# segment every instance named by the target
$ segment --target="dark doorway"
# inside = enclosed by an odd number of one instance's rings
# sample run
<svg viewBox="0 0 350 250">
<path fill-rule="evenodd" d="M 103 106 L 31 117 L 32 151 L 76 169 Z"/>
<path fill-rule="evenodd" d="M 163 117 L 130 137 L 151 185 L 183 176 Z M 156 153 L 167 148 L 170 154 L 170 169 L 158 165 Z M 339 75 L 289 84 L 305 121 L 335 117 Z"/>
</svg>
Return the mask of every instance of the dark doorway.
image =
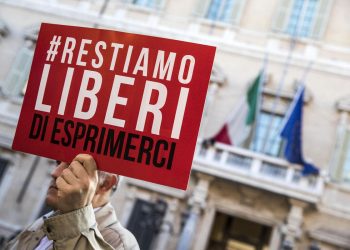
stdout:
<svg viewBox="0 0 350 250">
<path fill-rule="evenodd" d="M 142 250 L 150 250 L 151 245 L 158 233 L 164 216 L 167 208 L 166 202 L 159 200 L 155 202 L 151 202 L 143 200 L 138 199 L 136 201 L 128 223 L 127 228 L 133 233 L 137 240 Z"/>
<path fill-rule="evenodd" d="M 216 213 L 215 220 L 212 229 L 208 246 L 207 250 L 263 250 L 268 249 L 269 244 L 271 236 L 272 228 L 268 226 L 264 225 L 251 221 L 221 213 Z"/>
</svg>

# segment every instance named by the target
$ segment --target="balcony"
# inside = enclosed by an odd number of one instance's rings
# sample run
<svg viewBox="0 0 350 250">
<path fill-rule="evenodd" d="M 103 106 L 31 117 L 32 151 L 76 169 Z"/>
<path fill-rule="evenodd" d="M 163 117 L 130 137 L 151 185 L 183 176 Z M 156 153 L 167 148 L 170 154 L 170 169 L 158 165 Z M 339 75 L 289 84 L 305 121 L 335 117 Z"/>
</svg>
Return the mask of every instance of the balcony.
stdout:
<svg viewBox="0 0 350 250">
<path fill-rule="evenodd" d="M 193 169 L 205 173 L 225 179 L 248 185 L 290 197 L 314 203 L 318 201 L 323 191 L 324 182 L 322 177 L 306 177 L 301 175 L 301 166 L 288 164 L 285 160 L 254 152 L 246 149 L 234 147 L 219 143 L 214 144 L 212 147 L 207 148 L 203 147 L 200 140 L 197 143 L 193 164 Z M 0 145 L 7 147 L 11 146 L 15 128 L 19 113 L 20 106 L 18 102 L 0 99 Z M 138 182 L 133 184 L 161 189 L 158 185 L 151 184 L 135 180 L 130 180 L 130 182 Z M 176 193 L 181 198 L 184 194 L 179 190 L 169 189 L 172 193 Z"/>
<path fill-rule="evenodd" d="M 302 176 L 301 171 L 301 167 L 297 165 L 292 165 L 282 159 L 272 157 L 241 148 L 234 147 L 220 143 L 216 143 L 208 148 L 204 147 L 198 141 L 194 158 L 193 169 L 205 173 L 221 178 L 244 184 L 290 197 L 313 203 L 317 202 L 322 194 L 324 185 L 322 177 L 311 176 L 311 177 Z"/>
</svg>

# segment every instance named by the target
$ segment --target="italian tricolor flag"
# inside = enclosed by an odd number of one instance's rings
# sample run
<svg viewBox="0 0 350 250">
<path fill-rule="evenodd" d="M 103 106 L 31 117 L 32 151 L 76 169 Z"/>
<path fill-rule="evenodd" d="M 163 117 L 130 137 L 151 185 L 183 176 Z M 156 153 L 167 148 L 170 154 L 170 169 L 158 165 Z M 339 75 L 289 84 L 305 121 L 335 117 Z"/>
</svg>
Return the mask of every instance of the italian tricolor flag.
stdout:
<svg viewBox="0 0 350 250">
<path fill-rule="evenodd" d="M 262 70 L 258 76 L 255 79 L 250 86 L 244 98 L 240 102 L 233 114 L 216 135 L 212 138 L 215 142 L 219 142 L 231 145 L 239 146 L 245 143 L 251 134 L 256 118 L 256 112 L 258 107 L 259 97 L 259 87 L 262 80 L 263 75 L 263 71 Z"/>
</svg>

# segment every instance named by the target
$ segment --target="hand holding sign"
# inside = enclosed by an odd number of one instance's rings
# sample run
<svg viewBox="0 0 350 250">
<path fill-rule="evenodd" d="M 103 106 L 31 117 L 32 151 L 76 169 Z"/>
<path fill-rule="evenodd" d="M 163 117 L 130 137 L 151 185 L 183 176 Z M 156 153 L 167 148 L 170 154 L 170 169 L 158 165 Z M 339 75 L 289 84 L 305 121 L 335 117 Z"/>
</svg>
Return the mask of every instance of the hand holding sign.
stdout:
<svg viewBox="0 0 350 250">
<path fill-rule="evenodd" d="M 207 89 L 215 53 L 215 47 L 156 37 L 105 30 L 60 25 L 42 24 L 37 42 L 27 89 L 13 145 L 13 149 L 64 161 L 70 163 L 77 153 L 83 152 L 93 156 L 101 170 L 179 188 L 186 189 L 190 172 Z M 68 173 L 67 178 L 73 178 Z"/>
<path fill-rule="evenodd" d="M 56 183 L 58 191 L 58 198 L 57 209 L 64 213 L 72 211 L 86 206 L 90 204 L 95 193 L 98 181 L 98 176 L 97 169 L 95 161 L 92 156 L 84 154 L 78 154 L 74 159 L 70 164 L 70 165 L 63 170 L 60 176 L 56 179 Z M 61 164 L 66 165 L 68 164 L 62 162 Z"/>
</svg>

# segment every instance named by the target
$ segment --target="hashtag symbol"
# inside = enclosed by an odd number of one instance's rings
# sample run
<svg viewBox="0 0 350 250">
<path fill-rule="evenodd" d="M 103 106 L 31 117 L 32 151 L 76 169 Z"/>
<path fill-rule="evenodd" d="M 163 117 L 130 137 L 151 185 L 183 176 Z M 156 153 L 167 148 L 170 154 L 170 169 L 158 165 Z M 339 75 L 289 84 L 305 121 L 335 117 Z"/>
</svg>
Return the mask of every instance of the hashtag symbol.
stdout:
<svg viewBox="0 0 350 250">
<path fill-rule="evenodd" d="M 46 61 L 50 61 L 53 62 L 55 57 L 56 56 L 58 52 L 57 53 L 58 48 L 61 43 L 61 36 L 58 36 L 54 35 L 52 40 L 50 42 L 50 47 L 48 51 L 47 49 L 47 56 Z"/>
</svg>

